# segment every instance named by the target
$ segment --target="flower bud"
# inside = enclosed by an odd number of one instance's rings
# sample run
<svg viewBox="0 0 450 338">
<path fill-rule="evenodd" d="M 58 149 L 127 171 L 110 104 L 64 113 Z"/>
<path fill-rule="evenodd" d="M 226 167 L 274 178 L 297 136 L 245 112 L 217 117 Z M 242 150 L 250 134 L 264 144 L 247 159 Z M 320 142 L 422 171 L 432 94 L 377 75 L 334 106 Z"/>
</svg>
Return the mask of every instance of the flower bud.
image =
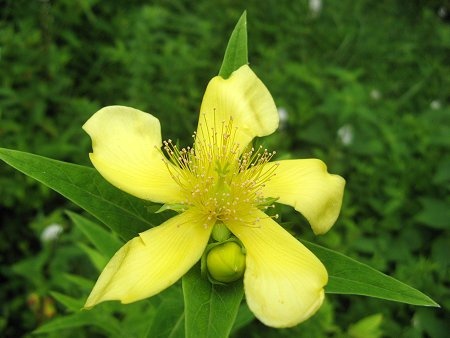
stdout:
<svg viewBox="0 0 450 338">
<path fill-rule="evenodd" d="M 219 282 L 227 283 L 235 281 L 240 278 L 241 278 L 245 270 L 245 255 L 242 248 L 237 242 L 230 241 L 213 247 L 208 253 L 206 258 L 207 268 L 210 276 L 215 280 Z"/>
<path fill-rule="evenodd" d="M 54 303 L 52 299 L 48 297 L 46 297 L 45 296 L 44 301 L 42 312 L 45 318 L 51 318 L 55 316 L 56 314 L 56 308 Z"/>
</svg>

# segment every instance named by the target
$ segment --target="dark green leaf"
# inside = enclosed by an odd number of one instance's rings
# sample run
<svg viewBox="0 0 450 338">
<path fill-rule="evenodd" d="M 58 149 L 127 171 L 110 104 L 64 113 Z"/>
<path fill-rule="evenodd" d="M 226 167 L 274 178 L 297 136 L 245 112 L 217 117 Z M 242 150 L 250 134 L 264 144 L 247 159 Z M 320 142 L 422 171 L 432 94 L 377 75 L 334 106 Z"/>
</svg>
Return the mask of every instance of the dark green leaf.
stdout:
<svg viewBox="0 0 450 338">
<path fill-rule="evenodd" d="M 415 305 L 439 307 L 439 305 L 429 297 L 417 290 L 360 262 L 334 251 L 306 241 L 302 241 L 326 266 L 329 276 L 329 282 L 326 288 L 326 293 L 362 295 Z"/>
<path fill-rule="evenodd" d="M 184 328 L 185 324 L 184 319 L 184 309 L 182 299 L 181 287 L 177 285 L 166 290 L 157 296 L 161 299 L 161 302 L 156 309 L 155 316 L 153 317 L 151 325 L 145 335 L 145 337 L 152 338 L 184 338 Z"/>
<path fill-rule="evenodd" d="M 423 209 L 415 216 L 416 220 L 432 228 L 441 229 L 450 229 L 450 209 L 448 204 L 445 200 L 441 200 L 434 198 L 425 197 L 420 199 Z"/>
<path fill-rule="evenodd" d="M 232 33 L 227 46 L 222 64 L 219 72 L 219 76 L 226 78 L 230 76 L 232 72 L 236 70 L 242 66 L 248 64 L 247 32 L 246 11 L 244 11 L 236 25 Z"/>
<path fill-rule="evenodd" d="M 94 282 L 92 280 L 76 275 L 66 273 L 62 275 L 64 278 L 65 279 L 71 283 L 75 284 L 74 285 L 86 290 L 90 290 L 93 288 L 94 284 Z"/>
<path fill-rule="evenodd" d="M 0 158 L 11 166 L 51 188 L 81 207 L 90 213 L 120 235 L 123 239 L 128 240 L 135 236 L 140 232 L 159 224 L 163 220 L 163 216 L 153 214 L 150 208 L 154 207 L 152 203 L 134 197 L 119 190 L 103 179 L 95 169 L 55 160 L 29 153 L 0 148 Z"/>
<path fill-rule="evenodd" d="M 207 279 L 202 277 L 199 265 L 196 265 L 184 276 L 182 280 L 185 308 L 185 333 L 187 338 L 197 338 L 195 337 L 213 338 L 228 337 L 235 321 L 243 295 L 243 288 L 242 281 L 238 281 L 232 284 L 225 286 L 211 284 Z"/>
<path fill-rule="evenodd" d="M 60 330 L 69 329 L 85 326 L 96 326 L 100 328 L 105 332 L 111 337 L 120 337 L 122 333 L 119 326 L 117 322 L 112 322 L 110 318 L 102 317 L 98 316 L 94 316 L 90 313 L 86 311 L 79 312 L 66 316 L 58 317 L 44 324 L 38 328 L 33 332 L 36 334 L 40 334 L 58 331 Z"/>
<path fill-rule="evenodd" d="M 108 262 L 108 258 L 105 257 L 95 249 L 83 243 L 77 243 L 78 247 L 88 256 L 91 262 L 97 270 L 99 272 L 101 272 Z"/>
<path fill-rule="evenodd" d="M 111 233 L 104 229 L 99 225 L 93 222 L 88 219 L 77 214 L 69 211 L 67 213 L 71 219 L 75 224 L 83 233 L 98 250 L 105 258 L 111 258 L 117 250 L 121 247 L 123 243 Z"/>
<path fill-rule="evenodd" d="M 248 306 L 245 302 L 243 303 L 242 303 L 240 307 L 235 321 L 232 330 L 232 334 L 233 334 L 242 328 L 246 326 L 252 322 L 255 318 L 254 314 L 251 311 L 248 307 Z"/>
<path fill-rule="evenodd" d="M 81 310 L 83 308 L 84 304 L 84 300 L 78 299 L 80 298 L 75 298 L 62 294 L 58 292 L 51 292 L 52 297 L 53 297 L 59 302 L 65 306 L 66 308 L 72 312 L 77 312 Z"/>
</svg>

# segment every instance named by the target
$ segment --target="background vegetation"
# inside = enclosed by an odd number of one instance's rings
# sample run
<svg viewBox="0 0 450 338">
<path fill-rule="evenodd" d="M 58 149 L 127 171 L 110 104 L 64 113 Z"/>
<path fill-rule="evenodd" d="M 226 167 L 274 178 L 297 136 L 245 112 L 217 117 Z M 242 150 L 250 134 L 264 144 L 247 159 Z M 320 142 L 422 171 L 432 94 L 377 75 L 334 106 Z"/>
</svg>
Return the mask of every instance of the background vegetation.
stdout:
<svg viewBox="0 0 450 338">
<path fill-rule="evenodd" d="M 450 300 L 449 258 L 450 236 L 450 105 L 450 66 L 448 58 L 450 51 L 449 3 L 445 1 L 246 1 L 195 1 L 3 0 L 0 4 L 0 146 L 27 151 L 62 160 L 89 165 L 90 140 L 80 127 L 101 106 L 116 104 L 128 105 L 155 114 L 161 121 L 164 135 L 188 144 L 196 124 L 198 107 L 208 80 L 218 72 L 229 34 L 243 10 L 248 9 L 249 57 L 252 67 L 270 89 L 284 119 L 280 131 L 264 141 L 268 148 L 276 150 L 280 157 L 319 157 L 327 163 L 331 172 L 340 174 L 348 180 L 341 218 L 326 236 L 314 238 L 305 221 L 289 210 L 282 209 L 282 218 L 288 226 L 294 222 L 299 235 L 367 263 L 423 291 L 442 305 L 441 309 L 428 309 L 361 297 L 328 295 L 326 304 L 312 320 L 293 329 L 272 330 L 247 317 L 234 331 L 235 337 L 445 337 L 448 331 Z M 60 294 L 70 294 L 83 302 L 93 281 L 98 275 L 95 257 L 86 237 L 65 213 L 67 209 L 80 211 L 57 194 L 3 164 L 0 168 L 1 337 L 27 336 L 42 324 L 76 311 L 78 304 L 72 304 Z M 150 301 L 124 308 L 113 304 L 104 305 L 105 313 L 96 313 L 98 326 L 82 325 L 55 333 L 42 333 L 48 336 L 115 336 L 114 325 L 136 327 L 145 325 L 142 308 L 152 306 Z M 59 224 L 63 230 L 56 240 L 50 240 L 42 233 L 50 224 Z M 175 288 L 169 292 L 175 308 L 182 299 Z"/>
</svg>

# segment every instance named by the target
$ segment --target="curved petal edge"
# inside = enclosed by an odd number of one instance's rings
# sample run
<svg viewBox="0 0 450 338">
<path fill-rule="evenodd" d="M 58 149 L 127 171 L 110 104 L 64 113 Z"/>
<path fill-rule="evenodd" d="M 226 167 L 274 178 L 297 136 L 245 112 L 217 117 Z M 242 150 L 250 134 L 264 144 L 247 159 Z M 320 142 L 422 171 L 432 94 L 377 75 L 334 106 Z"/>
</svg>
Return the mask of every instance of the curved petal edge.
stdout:
<svg viewBox="0 0 450 338">
<path fill-rule="evenodd" d="M 102 272 L 86 302 L 85 308 L 90 308 L 101 302 L 111 300 L 118 300 L 124 303 L 131 303 L 157 294 L 174 283 L 186 273 L 200 258 L 207 244 L 212 227 L 206 227 L 202 217 L 190 211 L 186 212 L 172 218 L 161 225 L 146 231 L 126 243 L 111 259 Z"/>
<path fill-rule="evenodd" d="M 180 188 L 171 176 L 169 169 L 170 163 L 164 163 L 164 158 L 160 150 L 162 144 L 160 123 L 158 119 L 151 115 L 136 109 L 122 106 L 108 106 L 98 111 L 84 124 L 83 129 L 88 133 L 92 140 L 93 151 L 90 155 L 90 159 L 95 167 L 106 180 L 123 191 L 140 198 L 162 203 L 175 203 L 182 199 Z"/>
<path fill-rule="evenodd" d="M 217 133 L 223 130 L 223 123 L 227 124 L 232 119 L 235 130 L 234 141 L 239 144 L 241 150 L 245 148 L 252 140 L 255 136 L 263 136 L 271 134 L 277 129 L 279 122 L 279 115 L 272 97 L 269 91 L 263 83 L 246 64 L 232 73 L 230 77 L 226 79 L 219 76 L 214 77 L 209 83 L 204 95 L 200 111 L 199 124 L 197 130 L 197 138 L 207 145 L 215 134 L 210 132 L 213 127 Z"/>
<path fill-rule="evenodd" d="M 345 180 L 340 176 L 327 173 L 327 166 L 320 160 L 316 159 L 301 159 L 299 160 L 287 160 L 277 161 L 278 166 L 275 173 L 265 185 L 263 194 L 267 197 L 278 198 L 277 202 L 289 205 L 293 207 L 302 214 L 303 214 L 310 224 L 315 234 L 324 234 L 333 226 L 339 215 L 342 203 L 345 184 Z"/>
<path fill-rule="evenodd" d="M 328 274 L 320 260 L 283 228 L 270 218 L 260 211 L 255 210 L 252 214 L 260 220 L 251 226 L 240 223 L 227 223 L 228 228 L 242 241 L 246 249 L 246 269 L 244 277 L 244 286 L 247 303 L 250 309 L 260 321 L 269 326 L 279 328 L 295 326 L 312 316 L 320 307 L 324 299 L 324 288 L 328 280 Z"/>
</svg>

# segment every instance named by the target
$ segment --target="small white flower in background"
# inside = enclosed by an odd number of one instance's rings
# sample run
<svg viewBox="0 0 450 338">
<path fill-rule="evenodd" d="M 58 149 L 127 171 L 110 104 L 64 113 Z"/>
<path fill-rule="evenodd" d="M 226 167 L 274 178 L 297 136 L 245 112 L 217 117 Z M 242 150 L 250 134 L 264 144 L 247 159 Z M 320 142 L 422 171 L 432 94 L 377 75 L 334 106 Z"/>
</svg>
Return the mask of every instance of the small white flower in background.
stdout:
<svg viewBox="0 0 450 338">
<path fill-rule="evenodd" d="M 63 227 L 60 225 L 55 223 L 46 227 L 42 232 L 40 237 L 41 241 L 45 243 L 48 242 L 55 241 L 60 235 L 63 231 Z"/>
<path fill-rule="evenodd" d="M 283 107 L 278 107 L 279 121 L 279 128 L 282 129 L 284 128 L 287 123 L 288 117 L 288 111 Z"/>
<path fill-rule="evenodd" d="M 378 101 L 381 97 L 381 92 L 377 89 L 372 89 L 370 92 L 370 96 L 373 100 Z"/>
<path fill-rule="evenodd" d="M 437 110 L 441 108 L 442 106 L 440 101 L 438 100 L 433 100 L 430 104 L 430 108 L 433 110 Z"/>
<path fill-rule="evenodd" d="M 347 124 L 338 129 L 337 134 L 338 137 L 341 143 L 345 146 L 346 146 L 350 145 L 353 141 L 353 128 L 351 125 Z"/>
<path fill-rule="evenodd" d="M 322 0 L 309 0 L 309 8 L 311 13 L 313 17 L 317 17 L 320 13 L 322 9 Z"/>
<path fill-rule="evenodd" d="M 443 6 L 442 6 L 438 9 L 437 13 L 440 18 L 444 18 L 446 17 L 448 13 L 447 9 Z"/>
</svg>

